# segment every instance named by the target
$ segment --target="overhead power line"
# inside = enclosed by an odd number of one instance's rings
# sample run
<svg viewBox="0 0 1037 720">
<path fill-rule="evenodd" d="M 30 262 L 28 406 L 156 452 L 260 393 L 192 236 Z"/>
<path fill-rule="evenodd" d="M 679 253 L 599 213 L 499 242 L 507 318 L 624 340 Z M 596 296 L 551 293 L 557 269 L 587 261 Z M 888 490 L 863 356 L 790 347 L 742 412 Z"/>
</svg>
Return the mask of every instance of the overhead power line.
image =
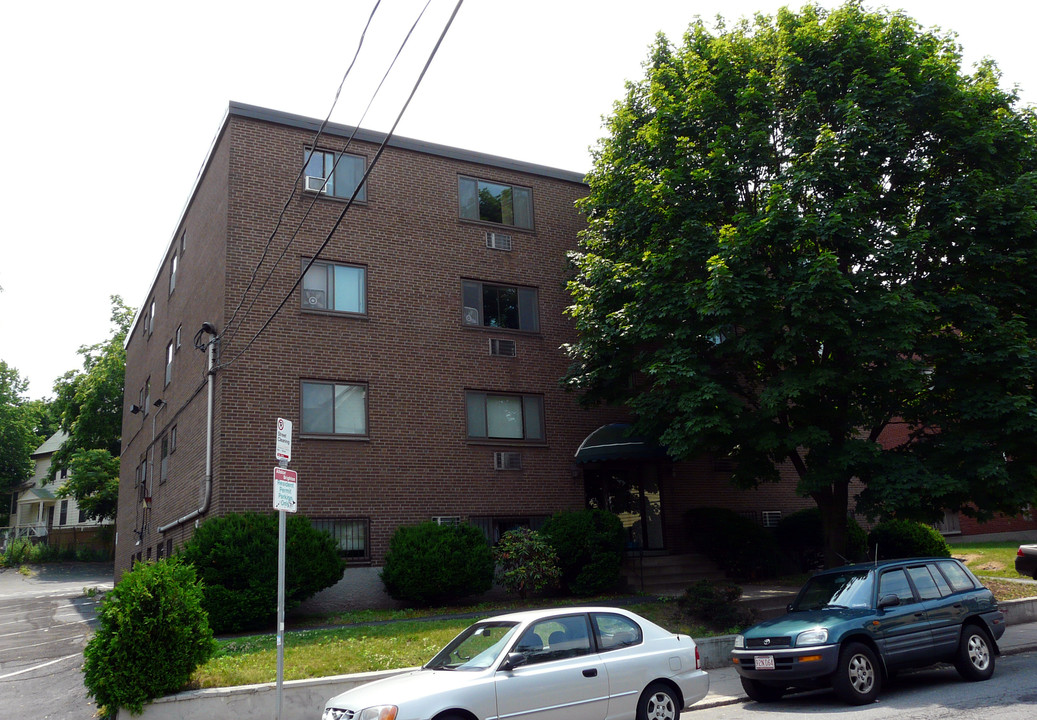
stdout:
<svg viewBox="0 0 1037 720">
<path fill-rule="evenodd" d="M 360 190 L 375 167 L 419 87 L 454 20 L 464 0 L 458 0 L 437 41 L 430 53 L 412 89 L 389 131 L 384 137 L 363 176 L 322 243 L 278 305 L 259 329 L 242 349 L 228 360 L 220 363 L 216 368 L 221 369 L 228 367 L 243 356 L 269 326 L 295 292 L 303 278 L 330 242 L 355 200 Z"/>
</svg>

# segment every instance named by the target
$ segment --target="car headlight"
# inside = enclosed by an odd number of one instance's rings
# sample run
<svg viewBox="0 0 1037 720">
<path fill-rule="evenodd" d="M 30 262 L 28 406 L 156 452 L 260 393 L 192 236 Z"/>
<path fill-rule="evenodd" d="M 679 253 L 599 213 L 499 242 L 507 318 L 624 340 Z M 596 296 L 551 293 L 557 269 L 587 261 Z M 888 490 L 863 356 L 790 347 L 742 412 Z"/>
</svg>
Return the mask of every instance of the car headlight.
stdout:
<svg viewBox="0 0 1037 720">
<path fill-rule="evenodd" d="M 393 705 L 382 705 L 380 706 L 374 706 L 363 709 L 357 716 L 356 720 L 395 720 L 398 711 L 398 707 Z"/>
<path fill-rule="evenodd" d="M 736 634 L 734 638 L 734 648 L 740 649 L 744 649 L 745 645 L 745 640 L 743 634 Z"/>
<path fill-rule="evenodd" d="M 796 639 L 796 646 L 798 647 L 823 644 L 827 642 L 828 638 L 828 630 L 825 628 L 819 628 L 800 633 Z"/>
</svg>

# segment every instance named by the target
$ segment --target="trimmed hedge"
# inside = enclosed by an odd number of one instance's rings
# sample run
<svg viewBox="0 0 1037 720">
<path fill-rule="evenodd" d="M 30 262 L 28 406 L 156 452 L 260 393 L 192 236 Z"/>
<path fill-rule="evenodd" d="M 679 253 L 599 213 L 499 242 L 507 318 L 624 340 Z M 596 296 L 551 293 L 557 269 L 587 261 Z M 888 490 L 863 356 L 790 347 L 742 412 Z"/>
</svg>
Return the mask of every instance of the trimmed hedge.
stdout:
<svg viewBox="0 0 1037 720">
<path fill-rule="evenodd" d="M 685 522 L 690 539 L 698 551 L 715 562 L 727 575 L 740 581 L 753 581 L 776 577 L 781 571 L 782 557 L 773 534 L 755 522 L 731 510 L 722 508 L 704 507 L 689 510 L 685 515 Z"/>
<path fill-rule="evenodd" d="M 202 592 L 194 567 L 174 559 L 136 564 L 105 597 L 98 612 L 99 626 L 85 648 L 84 683 L 90 696 L 96 700 L 104 718 L 114 717 L 121 706 L 135 714 L 141 714 L 144 704 L 154 699 L 183 689 L 196 668 L 210 658 L 217 647 L 206 614 L 202 607 Z"/>
<path fill-rule="evenodd" d="M 951 557 L 950 548 L 943 536 L 933 527 L 919 522 L 907 520 L 886 520 L 876 525 L 868 535 L 868 548 L 877 548 L 879 559 L 894 559 L 916 557 Z"/>
<path fill-rule="evenodd" d="M 622 582 L 621 567 L 623 550 L 625 545 L 623 524 L 616 515 L 599 509 L 584 509 L 557 513 L 548 519 L 540 530 L 557 553 L 561 570 L 561 584 L 570 593 L 577 596 L 589 596 L 616 590 Z"/>
<path fill-rule="evenodd" d="M 276 621 L 277 597 L 278 518 L 276 513 L 249 512 L 212 518 L 203 523 L 176 556 L 194 566 L 203 582 L 205 608 L 214 631 L 219 634 L 264 627 Z M 346 563 L 339 557 L 335 541 L 328 533 L 315 529 L 305 516 L 291 514 L 286 518 L 285 608 L 286 612 L 324 588 L 332 586 L 342 578 Z"/>
<path fill-rule="evenodd" d="M 492 552 L 482 531 L 470 524 L 456 525 L 440 525 L 430 521 L 416 525 L 399 527 L 392 536 L 387 556 L 380 577 L 389 595 L 395 599 L 423 606 L 443 605 L 486 592 L 492 587 L 494 571 Z"/>
</svg>

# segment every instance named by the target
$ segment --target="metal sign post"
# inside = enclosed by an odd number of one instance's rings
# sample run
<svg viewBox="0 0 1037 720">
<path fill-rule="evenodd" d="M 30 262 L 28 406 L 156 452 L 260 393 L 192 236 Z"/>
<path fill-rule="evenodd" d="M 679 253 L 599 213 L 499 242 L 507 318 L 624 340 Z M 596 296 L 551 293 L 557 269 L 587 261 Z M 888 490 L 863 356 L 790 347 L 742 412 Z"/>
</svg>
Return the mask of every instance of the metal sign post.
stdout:
<svg viewBox="0 0 1037 720">
<path fill-rule="evenodd" d="M 286 468 L 291 458 L 291 446 L 292 422 L 279 417 L 277 425 L 276 446 L 275 456 L 280 465 L 274 471 L 273 506 L 278 512 L 277 623 L 276 647 L 277 651 L 276 686 L 276 719 L 281 720 L 283 703 L 284 648 L 285 575 L 286 553 L 286 512 L 295 512 L 297 508 L 297 473 Z"/>
</svg>

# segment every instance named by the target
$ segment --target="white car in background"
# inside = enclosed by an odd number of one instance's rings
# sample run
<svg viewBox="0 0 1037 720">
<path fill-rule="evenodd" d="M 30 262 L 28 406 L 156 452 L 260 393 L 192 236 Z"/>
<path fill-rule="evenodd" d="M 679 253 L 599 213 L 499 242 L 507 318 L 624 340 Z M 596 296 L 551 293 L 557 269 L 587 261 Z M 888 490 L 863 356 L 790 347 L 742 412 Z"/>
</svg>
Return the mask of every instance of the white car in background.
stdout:
<svg viewBox="0 0 1037 720">
<path fill-rule="evenodd" d="M 706 696 L 710 684 L 692 637 L 673 634 L 631 612 L 616 608 L 587 607 L 542 609 L 498 616 L 477 622 L 462 632 L 421 669 L 357 687 L 327 701 L 322 720 L 458 720 L 500 718 L 523 720 L 678 720 L 681 711 Z"/>
</svg>

